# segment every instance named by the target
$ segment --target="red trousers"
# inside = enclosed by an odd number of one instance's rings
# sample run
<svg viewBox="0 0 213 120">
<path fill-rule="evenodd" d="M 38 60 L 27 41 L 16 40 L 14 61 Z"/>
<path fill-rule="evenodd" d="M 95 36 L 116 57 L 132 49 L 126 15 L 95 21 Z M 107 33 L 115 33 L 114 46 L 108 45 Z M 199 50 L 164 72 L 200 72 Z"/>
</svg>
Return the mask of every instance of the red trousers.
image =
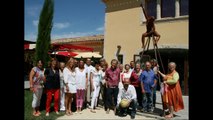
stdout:
<svg viewBox="0 0 213 120">
<path fill-rule="evenodd" d="M 52 94 L 54 94 L 54 110 L 55 112 L 59 110 L 59 101 L 60 93 L 60 89 L 50 89 L 46 90 L 47 97 L 46 102 L 46 112 L 50 112 L 50 108 L 51 106 L 50 107 L 52 100 Z"/>
</svg>

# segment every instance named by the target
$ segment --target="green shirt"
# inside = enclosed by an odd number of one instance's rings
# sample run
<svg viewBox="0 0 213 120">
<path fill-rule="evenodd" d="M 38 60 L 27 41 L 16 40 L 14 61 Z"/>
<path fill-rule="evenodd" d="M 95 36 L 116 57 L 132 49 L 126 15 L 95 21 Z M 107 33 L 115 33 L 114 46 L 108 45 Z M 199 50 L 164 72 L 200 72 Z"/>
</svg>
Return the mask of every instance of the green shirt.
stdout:
<svg viewBox="0 0 213 120">
<path fill-rule="evenodd" d="M 176 73 L 174 73 L 172 79 L 167 79 L 166 83 L 170 85 L 177 83 L 177 82 L 179 79 L 179 75 L 176 71 Z"/>
</svg>

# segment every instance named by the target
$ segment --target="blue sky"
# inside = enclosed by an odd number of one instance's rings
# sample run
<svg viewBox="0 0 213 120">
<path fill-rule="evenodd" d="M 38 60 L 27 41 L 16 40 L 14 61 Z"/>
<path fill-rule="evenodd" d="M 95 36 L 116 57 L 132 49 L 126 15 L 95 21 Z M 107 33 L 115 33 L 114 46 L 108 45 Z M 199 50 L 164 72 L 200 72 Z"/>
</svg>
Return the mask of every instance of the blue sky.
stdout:
<svg viewBox="0 0 213 120">
<path fill-rule="evenodd" d="M 62 38 L 68 38 L 84 36 L 95 35 L 100 34 L 104 34 L 104 27 L 105 11 L 105 7 L 104 3 L 100 0 L 54 0 L 55 4 L 54 5 L 54 9 L 53 26 L 51 34 L 51 38 L 52 40 Z M 44 0 L 25 0 L 25 8 L 24 23 L 25 35 L 24 33 L 25 40 L 34 41 L 36 41 L 38 28 L 38 23 L 41 10 L 43 6 Z"/>
</svg>

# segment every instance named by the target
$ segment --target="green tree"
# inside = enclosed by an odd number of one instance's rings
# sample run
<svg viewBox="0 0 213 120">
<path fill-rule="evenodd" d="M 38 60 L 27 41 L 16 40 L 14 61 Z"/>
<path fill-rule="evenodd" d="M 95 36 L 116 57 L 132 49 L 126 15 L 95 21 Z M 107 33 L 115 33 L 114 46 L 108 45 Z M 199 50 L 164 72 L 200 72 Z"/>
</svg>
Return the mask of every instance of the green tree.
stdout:
<svg viewBox="0 0 213 120">
<path fill-rule="evenodd" d="M 53 22 L 52 23 L 53 18 L 54 8 L 54 0 L 44 0 L 44 4 L 42 10 L 40 14 L 38 26 L 38 32 L 36 44 L 35 55 L 35 61 L 40 60 L 42 60 L 44 63 L 44 67 L 47 67 L 48 63 L 48 62 L 50 59 L 50 57 L 48 53 L 51 43 L 51 33 Z"/>
</svg>

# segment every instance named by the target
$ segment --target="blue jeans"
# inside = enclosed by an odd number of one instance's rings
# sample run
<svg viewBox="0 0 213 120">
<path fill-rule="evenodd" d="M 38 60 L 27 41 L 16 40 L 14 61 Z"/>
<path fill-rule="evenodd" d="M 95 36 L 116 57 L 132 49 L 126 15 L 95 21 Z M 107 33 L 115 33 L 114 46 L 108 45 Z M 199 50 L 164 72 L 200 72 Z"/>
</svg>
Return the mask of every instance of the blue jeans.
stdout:
<svg viewBox="0 0 213 120">
<path fill-rule="evenodd" d="M 155 86 L 152 92 L 153 92 L 153 107 L 155 107 L 156 101 L 156 88 Z"/>
<path fill-rule="evenodd" d="M 152 99 L 153 99 L 152 93 L 145 93 L 141 95 L 143 96 L 142 99 L 143 97 L 142 103 L 144 112 L 145 111 L 151 111 L 151 110 L 153 103 Z"/>
</svg>

